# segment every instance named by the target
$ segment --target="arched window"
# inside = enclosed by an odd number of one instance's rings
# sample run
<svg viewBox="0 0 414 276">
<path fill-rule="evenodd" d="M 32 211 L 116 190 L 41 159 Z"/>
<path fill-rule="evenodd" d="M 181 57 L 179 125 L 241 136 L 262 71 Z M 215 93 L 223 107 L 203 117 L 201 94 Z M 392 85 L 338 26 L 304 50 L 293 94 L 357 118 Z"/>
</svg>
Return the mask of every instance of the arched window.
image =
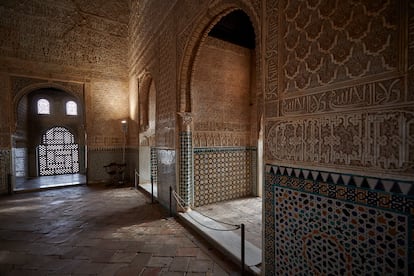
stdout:
<svg viewBox="0 0 414 276">
<path fill-rule="evenodd" d="M 37 102 L 37 113 L 40 114 L 50 114 L 50 105 L 48 100 L 44 99 L 39 99 Z"/>
<path fill-rule="evenodd" d="M 66 101 L 66 115 L 78 115 L 77 108 L 77 106 L 76 102 L 72 101 L 68 101 L 67 103 Z"/>
</svg>

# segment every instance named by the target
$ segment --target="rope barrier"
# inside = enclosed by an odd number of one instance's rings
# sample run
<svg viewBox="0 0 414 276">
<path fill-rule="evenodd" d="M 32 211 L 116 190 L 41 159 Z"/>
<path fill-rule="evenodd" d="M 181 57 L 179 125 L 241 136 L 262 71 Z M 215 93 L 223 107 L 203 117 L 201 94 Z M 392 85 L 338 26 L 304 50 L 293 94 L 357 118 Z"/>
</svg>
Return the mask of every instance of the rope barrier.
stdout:
<svg viewBox="0 0 414 276">
<path fill-rule="evenodd" d="M 233 227 L 232 229 L 220 229 L 212 227 L 209 226 L 202 223 L 196 219 L 191 215 L 191 212 L 190 212 L 185 213 L 190 217 L 197 223 L 202 226 L 208 229 L 215 231 L 234 231 L 240 229 L 241 229 L 241 254 L 240 252 L 241 258 L 241 275 L 245 275 L 245 226 L 243 223 L 239 225 L 236 225 L 221 221 L 218 220 L 206 215 L 199 212 L 198 213 L 203 216 L 208 218 L 216 222 Z M 175 199 L 177 204 L 184 210 L 187 209 L 183 206 L 187 204 L 186 203 L 179 195 L 174 189 L 173 191 L 170 185 L 170 206 L 171 204 L 171 194 Z M 171 205 L 170 207 L 170 213 L 171 211 Z"/>
<path fill-rule="evenodd" d="M 199 213 L 203 216 L 213 220 L 217 222 L 226 225 L 234 227 L 230 229 L 220 229 L 212 227 L 209 226 L 202 223 L 196 219 L 189 213 L 186 214 L 189 216 L 196 222 L 202 226 L 207 228 L 211 230 L 218 231 L 234 231 L 240 229 L 241 226 L 239 225 L 232 224 L 225 222 L 220 221 L 216 219 L 210 217 L 199 212 L 197 213 Z M 177 203 L 181 208 L 186 209 L 183 205 L 186 202 L 174 191 L 173 190 L 173 195 L 176 200 Z"/>
</svg>

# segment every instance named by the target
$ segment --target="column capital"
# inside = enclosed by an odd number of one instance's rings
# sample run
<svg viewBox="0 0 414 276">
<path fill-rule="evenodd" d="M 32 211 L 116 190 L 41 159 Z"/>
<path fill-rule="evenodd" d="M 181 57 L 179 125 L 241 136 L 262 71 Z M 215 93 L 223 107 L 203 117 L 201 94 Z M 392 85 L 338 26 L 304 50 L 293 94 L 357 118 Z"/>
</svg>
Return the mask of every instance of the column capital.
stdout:
<svg viewBox="0 0 414 276">
<path fill-rule="evenodd" d="M 192 127 L 192 114 L 189 112 L 178 112 L 179 121 L 180 131 L 191 131 Z"/>
</svg>

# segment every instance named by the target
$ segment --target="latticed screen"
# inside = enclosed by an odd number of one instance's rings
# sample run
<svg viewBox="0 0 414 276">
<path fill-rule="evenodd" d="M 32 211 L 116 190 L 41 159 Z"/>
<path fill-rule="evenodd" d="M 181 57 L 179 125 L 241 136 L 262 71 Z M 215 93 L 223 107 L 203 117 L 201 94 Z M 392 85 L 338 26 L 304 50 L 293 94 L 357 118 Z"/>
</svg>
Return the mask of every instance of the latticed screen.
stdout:
<svg viewBox="0 0 414 276">
<path fill-rule="evenodd" d="M 61 127 L 56 127 L 48 130 L 42 137 L 42 144 L 38 146 L 39 169 L 40 176 L 79 173 L 79 145 L 74 143 L 74 135 L 65 128 Z"/>
</svg>

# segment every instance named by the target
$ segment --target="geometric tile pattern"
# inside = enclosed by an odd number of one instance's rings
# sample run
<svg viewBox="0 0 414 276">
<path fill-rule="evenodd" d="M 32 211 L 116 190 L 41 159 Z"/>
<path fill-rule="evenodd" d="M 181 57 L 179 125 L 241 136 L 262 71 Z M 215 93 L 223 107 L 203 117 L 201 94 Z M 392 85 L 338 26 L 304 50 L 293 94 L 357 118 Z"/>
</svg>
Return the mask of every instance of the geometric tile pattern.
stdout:
<svg viewBox="0 0 414 276">
<path fill-rule="evenodd" d="M 345 201 L 332 199 L 279 187 L 274 187 L 275 212 L 275 228 L 277 232 L 275 236 L 275 257 L 276 266 L 281 274 L 293 274 L 298 275 L 310 272 L 315 275 L 345 275 L 349 273 L 357 275 L 378 273 L 380 275 L 388 274 L 403 275 L 408 269 L 409 246 L 406 237 L 409 227 L 409 220 L 407 215 L 350 203 Z"/>
<path fill-rule="evenodd" d="M 273 166 L 267 165 L 266 172 L 270 173 L 269 176 L 274 175 L 281 175 L 287 178 L 281 178 L 281 185 L 301 190 L 322 194 L 360 202 L 360 203 L 380 207 L 396 207 L 400 202 L 404 203 L 403 210 L 408 211 L 412 207 L 409 202 L 414 194 L 414 181 L 407 181 L 388 179 L 384 179 L 372 177 L 323 171 L 279 166 Z M 303 180 L 298 182 L 286 181 L 292 178 L 297 178 Z M 319 185 L 312 185 L 315 181 Z M 372 193 L 372 191 L 376 191 L 381 193 Z"/>
<path fill-rule="evenodd" d="M 158 166 L 157 154 L 155 146 L 150 148 L 151 159 L 150 163 L 151 169 L 151 180 L 154 185 L 158 184 L 157 183 L 157 177 L 158 169 L 157 164 Z"/>
<path fill-rule="evenodd" d="M 15 176 L 18 177 L 23 177 L 28 175 L 28 170 L 27 166 L 28 162 L 28 149 L 26 148 L 13 148 L 14 156 L 15 172 Z"/>
<path fill-rule="evenodd" d="M 193 156 L 192 147 L 192 133 L 188 131 L 181 131 L 180 134 L 180 154 L 179 159 L 180 165 L 179 196 L 185 201 L 186 206 L 190 206 L 192 201 L 193 194 L 192 183 L 192 160 Z"/>
<path fill-rule="evenodd" d="M 229 148 L 194 148 L 194 205 L 199 206 L 236 198 L 248 196 L 252 194 L 252 184 L 251 180 L 257 178 L 252 176 L 252 153 L 257 153 L 249 148 L 243 147 Z"/>
<path fill-rule="evenodd" d="M 267 165 L 266 169 L 265 218 L 265 251 L 266 273 L 270 275 L 277 274 L 304 274 L 325 275 L 329 274 L 338 275 L 352 274 L 377 275 L 409 275 L 413 270 L 413 245 L 414 197 L 412 191 L 413 182 L 401 181 L 304 169 Z"/>
<path fill-rule="evenodd" d="M 257 148 L 253 147 L 250 147 L 251 166 L 251 179 L 250 179 L 252 190 L 252 194 L 254 195 L 258 195 L 259 191 L 258 192 L 257 179 L 257 156 Z"/>
</svg>

